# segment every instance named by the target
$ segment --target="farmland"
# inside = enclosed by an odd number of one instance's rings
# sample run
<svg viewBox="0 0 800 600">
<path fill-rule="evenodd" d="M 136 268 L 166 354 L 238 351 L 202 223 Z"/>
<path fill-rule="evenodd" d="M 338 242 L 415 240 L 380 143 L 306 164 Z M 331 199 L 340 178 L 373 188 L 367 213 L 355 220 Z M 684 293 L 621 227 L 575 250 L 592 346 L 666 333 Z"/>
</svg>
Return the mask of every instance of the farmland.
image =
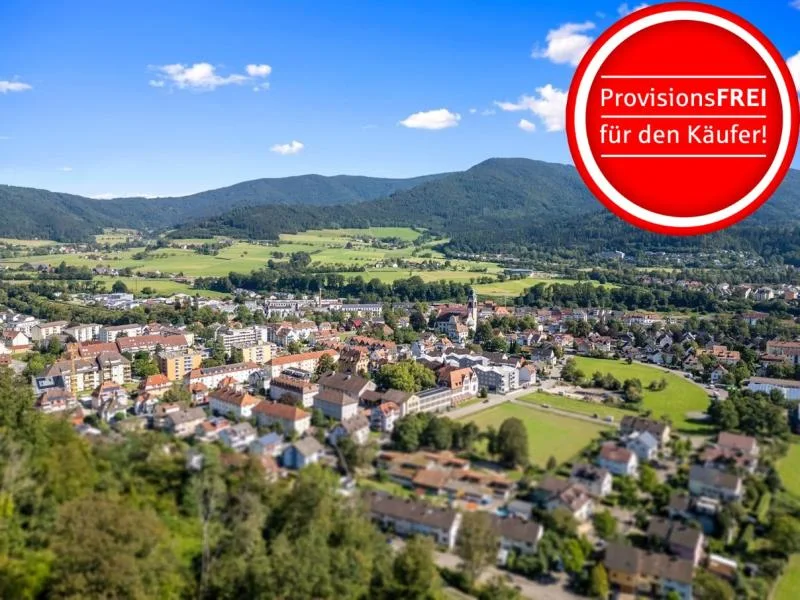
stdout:
<svg viewBox="0 0 800 600">
<path fill-rule="evenodd" d="M 505 403 L 500 405 L 464 418 L 465 422 L 474 421 L 482 430 L 490 426 L 497 428 L 508 418 L 516 417 L 522 420 L 528 433 L 529 451 L 530 460 L 539 467 L 544 467 L 551 455 L 560 463 L 569 460 L 593 440 L 597 438 L 607 427 L 572 418 L 557 415 L 511 403 Z"/>
<path fill-rule="evenodd" d="M 683 377 L 665 369 L 638 363 L 628 364 L 624 362 L 584 357 L 575 357 L 577 365 L 588 378 L 595 372 L 610 373 L 620 380 L 638 378 L 642 383 L 644 389 L 642 406 L 643 410 L 650 410 L 655 418 L 666 416 L 670 419 L 677 430 L 689 433 L 701 432 L 705 428 L 702 424 L 691 420 L 687 413 L 694 412 L 701 413 L 705 411 L 709 402 L 706 391 L 701 387 Z M 667 382 L 667 387 L 661 391 L 651 391 L 646 389 L 649 384 L 664 378 Z"/>
</svg>

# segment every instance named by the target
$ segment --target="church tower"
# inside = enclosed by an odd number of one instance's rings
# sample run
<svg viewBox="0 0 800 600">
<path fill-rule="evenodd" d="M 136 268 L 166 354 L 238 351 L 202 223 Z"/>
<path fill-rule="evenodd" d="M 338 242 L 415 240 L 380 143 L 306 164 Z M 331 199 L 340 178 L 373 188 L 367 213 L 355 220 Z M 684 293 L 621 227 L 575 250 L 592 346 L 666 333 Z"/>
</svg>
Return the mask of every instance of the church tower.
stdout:
<svg viewBox="0 0 800 600">
<path fill-rule="evenodd" d="M 473 332 L 476 329 L 478 321 L 478 300 L 476 292 L 473 287 L 470 293 L 469 300 L 467 306 L 468 311 L 467 324 Z"/>
</svg>

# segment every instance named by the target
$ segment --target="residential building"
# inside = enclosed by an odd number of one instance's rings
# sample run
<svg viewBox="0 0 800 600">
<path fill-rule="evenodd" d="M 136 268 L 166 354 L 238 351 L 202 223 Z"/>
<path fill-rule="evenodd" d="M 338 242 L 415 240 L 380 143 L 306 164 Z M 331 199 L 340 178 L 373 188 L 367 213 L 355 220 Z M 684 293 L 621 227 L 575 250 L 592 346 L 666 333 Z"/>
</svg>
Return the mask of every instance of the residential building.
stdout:
<svg viewBox="0 0 800 600">
<path fill-rule="evenodd" d="M 739 500 L 743 494 L 743 487 L 741 478 L 733 474 L 711 468 L 698 465 L 693 465 L 690 470 L 689 477 L 689 489 L 692 494 L 698 496 L 705 496 L 726 502 Z"/>
<path fill-rule="evenodd" d="M 388 433 L 392 433 L 396 420 L 400 418 L 400 408 L 395 402 L 386 402 L 374 407 L 371 412 L 370 425 L 373 430 Z"/>
<path fill-rule="evenodd" d="M 276 457 L 280 455 L 286 445 L 284 441 L 284 436 L 275 432 L 271 432 L 260 437 L 252 442 L 249 449 L 249 453 L 259 456 L 268 455 L 266 456 Z"/>
<path fill-rule="evenodd" d="M 309 436 L 293 443 L 284 450 L 281 456 L 282 463 L 285 468 L 294 469 L 300 469 L 308 465 L 318 462 L 323 455 L 324 450 L 321 444 L 314 438 Z"/>
<path fill-rule="evenodd" d="M 218 439 L 220 433 L 231 426 L 231 422 L 223 417 L 211 416 L 198 425 L 195 431 L 195 437 L 198 441 L 205 442 L 213 442 Z"/>
<path fill-rule="evenodd" d="M 786 362 L 795 366 L 800 364 L 800 342 L 794 341 L 768 340 L 766 346 L 766 355 L 780 357 Z"/>
<path fill-rule="evenodd" d="M 333 350 L 328 349 L 326 350 L 274 357 L 269 361 L 268 366 L 270 374 L 270 378 L 274 378 L 278 376 L 286 369 L 298 369 L 314 373 L 319 363 L 319 359 L 324 355 L 330 355 L 334 362 L 339 359 L 339 354 Z"/>
<path fill-rule="evenodd" d="M 584 487 L 590 495 L 601 499 L 611 493 L 613 484 L 613 479 L 610 472 L 606 469 L 585 463 L 575 465 L 572 469 L 569 480 L 572 483 L 578 484 Z"/>
<path fill-rule="evenodd" d="M 504 394 L 519 388 L 518 372 L 515 367 L 504 365 L 496 365 L 490 366 L 474 365 L 473 370 L 477 376 L 480 388 L 485 388 L 500 394 Z"/>
<path fill-rule="evenodd" d="M 514 517 L 525 520 L 530 520 L 534 506 L 532 503 L 521 500 L 513 500 L 506 505 L 506 510 L 509 517 Z"/>
<path fill-rule="evenodd" d="M 537 504 L 550 511 L 560 508 L 565 509 L 579 521 L 584 522 L 590 518 L 594 509 L 594 503 L 588 491 L 583 485 L 547 475 L 532 492 L 532 497 Z"/>
<path fill-rule="evenodd" d="M 356 445 L 362 445 L 366 443 L 369 438 L 369 420 L 362 414 L 356 414 L 358 415 L 342 421 L 332 428 L 328 436 L 330 443 L 335 445 L 341 437 L 349 437 Z"/>
<path fill-rule="evenodd" d="M 615 475 L 636 477 L 638 474 L 638 457 L 631 450 L 619 446 L 613 442 L 608 442 L 602 445 L 597 461 L 598 466 L 608 470 Z"/>
<path fill-rule="evenodd" d="M 100 329 L 99 336 L 99 341 L 107 343 L 114 343 L 120 337 L 134 337 L 143 335 L 144 326 L 137 324 L 127 324 L 129 325 L 107 326 Z"/>
<path fill-rule="evenodd" d="M 683 600 L 692 600 L 693 565 L 691 561 L 658 553 L 649 553 L 634 547 L 614 542 L 607 545 L 604 563 L 612 589 L 627 594 L 636 594 L 640 591 L 647 593 L 655 592 L 659 596 L 664 596 L 673 591 Z"/>
<path fill-rule="evenodd" d="M 252 410 L 260 427 L 268 427 L 276 424 L 280 425 L 282 432 L 286 435 L 291 435 L 296 434 L 300 437 L 310 428 L 311 414 L 295 406 L 263 400 Z"/>
<path fill-rule="evenodd" d="M 530 555 L 535 553 L 539 543 L 544 533 L 544 528 L 536 522 L 512 516 L 502 518 L 492 515 L 492 524 L 500 543 L 500 549 L 507 552 L 515 551 L 520 554 Z"/>
<path fill-rule="evenodd" d="M 189 348 L 189 343 L 184 335 L 170 335 L 166 336 L 158 335 L 142 335 L 130 337 L 119 337 L 115 340 L 120 353 L 126 352 L 132 355 L 141 352 L 147 352 L 151 354 L 162 350 L 168 352 L 172 352 L 185 350 Z"/>
<path fill-rule="evenodd" d="M 438 376 L 438 385 L 448 387 L 451 391 L 451 397 L 452 405 L 455 406 L 463 401 L 477 396 L 480 387 L 478 377 L 471 367 L 459 368 L 447 366 L 440 369 Z"/>
<path fill-rule="evenodd" d="M 662 446 L 668 443 L 671 429 L 668 423 L 663 422 L 636 416 L 624 416 L 620 424 L 620 432 L 622 436 L 628 436 L 634 433 L 638 433 L 649 432 L 658 441 L 660 446 Z"/>
<path fill-rule="evenodd" d="M 182 381 L 186 375 L 196 369 L 200 368 L 202 361 L 202 353 L 189 349 L 174 351 L 163 351 L 157 354 L 157 360 L 160 370 L 167 377 L 169 381 Z"/>
<path fill-rule="evenodd" d="M 405 537 L 416 535 L 424 535 L 432 537 L 437 544 L 451 550 L 455 547 L 458 532 L 461 522 L 461 514 L 449 508 L 440 508 L 422 502 L 397 498 L 381 492 L 371 492 L 366 495 L 371 517 L 377 523 L 384 529 L 390 530 L 399 535 Z"/>
<path fill-rule="evenodd" d="M 43 391 L 42 393 L 37 395 L 36 409 L 44 413 L 52 413 L 70 411 L 80 406 L 78 402 L 73 395 L 62 387 L 53 387 Z"/>
<path fill-rule="evenodd" d="M 215 338 L 222 342 L 226 352 L 229 356 L 233 347 L 242 347 L 253 346 L 261 342 L 261 334 L 255 327 L 241 328 L 220 327 L 215 334 Z"/>
<path fill-rule="evenodd" d="M 357 400 L 342 392 L 334 390 L 322 390 L 314 397 L 314 408 L 318 409 L 327 417 L 339 421 L 345 420 L 353 417 L 357 414 L 359 405 Z"/>
<path fill-rule="evenodd" d="M 422 391 L 416 394 L 418 401 L 418 412 L 423 412 L 436 413 L 443 412 L 452 407 L 453 401 L 452 399 L 453 395 L 451 389 L 446 387 L 434 387 Z"/>
<path fill-rule="evenodd" d="M 649 522 L 646 535 L 652 543 L 669 551 L 669 553 L 680 558 L 691 561 L 694 566 L 698 566 L 703 556 L 703 548 L 704 536 L 702 530 L 678 521 L 673 521 L 660 517 L 652 517 Z"/>
<path fill-rule="evenodd" d="M 70 393 L 76 394 L 94 389 L 103 382 L 112 382 L 119 385 L 125 385 L 131 382 L 131 374 L 130 361 L 117 353 L 103 352 L 93 358 L 83 358 L 57 361 L 44 373 L 48 377 L 62 376 L 66 388 Z M 75 379 L 73 383 L 73 373 Z"/>
<path fill-rule="evenodd" d="M 257 432 L 249 422 L 242 422 L 234 425 L 220 432 L 219 439 L 222 444 L 236 451 L 244 451 L 257 437 Z"/>
<path fill-rule="evenodd" d="M 262 344 L 256 344 L 244 346 L 234 346 L 241 350 L 242 354 L 242 360 L 245 362 L 250 362 L 261 365 L 267 364 L 272 358 L 272 345 L 260 343 Z"/>
<path fill-rule="evenodd" d="M 368 391 L 375 391 L 376 387 L 374 382 L 356 374 L 348 373 L 335 372 L 325 374 L 320 377 L 318 381 L 319 388 L 321 393 L 333 392 L 342 395 L 351 400 L 359 402 L 363 394 Z"/>
<path fill-rule="evenodd" d="M 55 321 L 53 322 L 39 323 L 31 328 L 31 339 L 36 342 L 44 342 L 55 336 L 60 336 L 65 328 L 70 324 L 66 321 Z"/>
<path fill-rule="evenodd" d="M 312 408 L 314 403 L 314 399 L 319 391 L 319 386 L 309 380 L 292 377 L 286 375 L 282 375 L 270 380 L 269 396 L 272 400 L 282 402 L 286 404 L 298 405 L 304 408 Z"/>
<path fill-rule="evenodd" d="M 777 390 L 781 392 L 786 400 L 793 402 L 800 401 L 800 381 L 763 377 L 751 377 L 747 385 L 748 389 L 755 392 L 763 392 L 768 394 L 773 390 Z"/>
<path fill-rule="evenodd" d="M 640 463 L 652 461 L 657 457 L 659 446 L 659 442 L 652 434 L 647 431 L 635 432 L 626 437 L 623 442 L 627 448 L 633 452 L 637 457 Z"/>
<path fill-rule="evenodd" d="M 6 347 L 13 352 L 23 352 L 32 349 L 32 341 L 24 332 L 12 329 L 6 329 L 2 331 L 3 342 Z"/>
<path fill-rule="evenodd" d="M 167 412 L 163 420 L 164 422 L 163 426 L 164 430 L 179 438 L 184 438 L 194 435 L 198 426 L 204 422 L 207 416 L 204 410 L 199 407 L 183 407 L 177 406 L 175 410 Z"/>
<path fill-rule="evenodd" d="M 212 413 L 238 419 L 249 419 L 253 413 L 253 409 L 262 401 L 257 398 L 235 386 L 226 386 L 215 390 L 209 393 L 209 407 Z"/>
<path fill-rule="evenodd" d="M 247 383 L 252 375 L 261 371 L 261 367 L 253 363 L 236 363 L 232 364 L 213 367 L 194 369 L 185 378 L 190 385 L 198 383 L 204 384 L 209 390 L 218 387 L 222 381 L 230 379 L 240 384 Z"/>
<path fill-rule="evenodd" d="M 141 394 L 148 394 L 154 397 L 158 398 L 164 395 L 173 385 L 171 381 L 163 374 L 158 374 L 156 375 L 148 376 L 140 382 L 139 389 Z"/>
<path fill-rule="evenodd" d="M 102 325 L 96 324 L 78 324 L 73 326 L 64 328 L 63 333 L 67 335 L 79 343 L 87 342 L 91 341 L 98 340 L 100 335 L 100 330 L 102 329 Z"/>
</svg>

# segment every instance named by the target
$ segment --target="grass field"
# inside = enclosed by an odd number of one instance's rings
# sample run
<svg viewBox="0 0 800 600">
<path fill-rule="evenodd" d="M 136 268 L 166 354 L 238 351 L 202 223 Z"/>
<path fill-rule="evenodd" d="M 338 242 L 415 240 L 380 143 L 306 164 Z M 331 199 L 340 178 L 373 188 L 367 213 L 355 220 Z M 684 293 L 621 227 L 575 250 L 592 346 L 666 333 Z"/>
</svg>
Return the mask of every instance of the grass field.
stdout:
<svg viewBox="0 0 800 600">
<path fill-rule="evenodd" d="M 106 290 L 110 292 L 113 282 L 120 281 L 124 282 L 130 292 L 138 295 L 144 288 L 148 287 L 154 290 L 157 294 L 166 295 L 170 295 L 178 293 L 183 293 L 193 296 L 196 294 L 203 297 L 212 298 L 220 298 L 228 295 L 222 293 L 208 290 L 201 290 L 195 289 L 186 284 L 166 279 L 150 279 L 126 277 L 96 277 L 95 280 L 104 282 Z"/>
<path fill-rule="evenodd" d="M 796 600 L 798 597 L 798 590 L 800 590 L 800 554 L 796 554 L 791 557 L 789 562 L 777 584 L 771 597 L 771 600 Z"/>
<path fill-rule="evenodd" d="M 571 458 L 598 436 L 606 427 L 600 424 L 596 425 L 585 421 L 557 415 L 531 408 L 510 403 L 506 403 L 466 417 L 460 421 L 474 422 L 482 429 L 492 426 L 498 429 L 503 421 L 512 417 L 520 418 L 527 428 L 530 460 L 538 466 L 544 468 L 550 456 L 554 456 L 559 464 Z"/>
<path fill-rule="evenodd" d="M 0 244 L 8 244 L 32 248 L 55 245 L 58 243 L 53 241 L 47 240 L 29 240 L 10 238 L 0 238 Z"/>
<path fill-rule="evenodd" d="M 636 412 L 613 407 L 604 404 L 585 401 L 575 399 L 542 392 L 537 392 L 523 396 L 517 399 L 534 404 L 547 404 L 556 409 L 572 412 L 584 415 L 592 416 L 596 413 L 601 418 L 608 416 L 612 416 L 617 423 L 625 416 L 637 415 Z"/>
<path fill-rule="evenodd" d="M 799 497 L 800 499 L 800 443 L 796 442 L 790 445 L 786 456 L 781 459 L 777 465 L 779 475 L 783 484 L 787 491 Z"/>
<path fill-rule="evenodd" d="M 603 373 L 611 372 L 620 381 L 633 378 L 640 379 L 644 388 L 642 409 L 651 410 L 655 419 L 667 414 L 675 429 L 687 432 L 701 432 L 706 428 L 702 423 L 692 422 L 687 417 L 687 412 L 703 412 L 707 409 L 709 401 L 706 391 L 701 387 L 689 381 L 684 377 L 661 368 L 635 363 L 629 365 L 624 362 L 584 357 L 576 357 L 577 366 L 589 377 L 596 371 Z M 659 380 L 663 377 L 668 384 L 665 390 L 655 392 L 645 389 L 650 382 Z"/>
</svg>

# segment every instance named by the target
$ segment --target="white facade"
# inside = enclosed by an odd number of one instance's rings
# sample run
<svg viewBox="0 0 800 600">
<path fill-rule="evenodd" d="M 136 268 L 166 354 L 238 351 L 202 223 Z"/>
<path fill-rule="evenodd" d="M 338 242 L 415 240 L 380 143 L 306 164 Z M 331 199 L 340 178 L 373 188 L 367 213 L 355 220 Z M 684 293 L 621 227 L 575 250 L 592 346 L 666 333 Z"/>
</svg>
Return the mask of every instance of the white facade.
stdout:
<svg viewBox="0 0 800 600">
<path fill-rule="evenodd" d="M 79 343 L 87 342 L 99 339 L 100 333 L 102 326 L 98 324 L 82 324 L 66 328 L 62 332 L 70 336 Z"/>
</svg>

